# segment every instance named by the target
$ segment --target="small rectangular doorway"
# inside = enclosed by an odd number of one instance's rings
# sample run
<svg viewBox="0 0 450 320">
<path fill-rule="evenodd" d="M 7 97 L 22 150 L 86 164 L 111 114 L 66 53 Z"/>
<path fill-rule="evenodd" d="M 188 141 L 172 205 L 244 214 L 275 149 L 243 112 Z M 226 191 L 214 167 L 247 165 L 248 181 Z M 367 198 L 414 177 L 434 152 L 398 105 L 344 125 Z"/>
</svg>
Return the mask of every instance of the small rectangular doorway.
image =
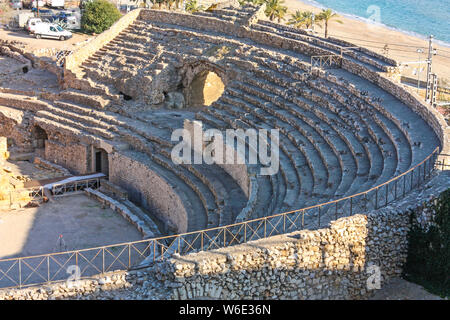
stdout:
<svg viewBox="0 0 450 320">
<path fill-rule="evenodd" d="M 95 171 L 100 173 L 101 171 L 102 173 L 102 153 L 103 152 L 99 151 L 95 153 Z"/>
</svg>

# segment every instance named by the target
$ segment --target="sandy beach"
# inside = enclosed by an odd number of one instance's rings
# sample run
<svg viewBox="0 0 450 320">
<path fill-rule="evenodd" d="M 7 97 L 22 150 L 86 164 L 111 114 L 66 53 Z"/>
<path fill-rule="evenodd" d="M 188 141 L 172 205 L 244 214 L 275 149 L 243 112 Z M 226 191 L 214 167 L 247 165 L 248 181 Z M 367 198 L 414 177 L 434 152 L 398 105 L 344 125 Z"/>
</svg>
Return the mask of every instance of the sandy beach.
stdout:
<svg viewBox="0 0 450 320">
<path fill-rule="evenodd" d="M 337 20 L 341 20 L 343 24 L 331 20 L 329 24 L 328 31 L 329 36 L 339 38 L 383 54 L 383 48 L 387 43 L 389 49 L 388 56 L 400 62 L 406 62 L 422 60 L 426 59 L 428 50 L 428 41 L 402 32 L 379 26 L 355 19 L 340 16 Z M 450 86 L 450 47 L 441 46 L 434 43 L 434 48 L 436 48 L 438 55 L 433 57 L 433 71 L 441 78 L 445 78 L 448 82 L 447 86 Z M 298 10 L 310 10 L 317 14 L 322 10 L 298 0 L 285 0 L 285 4 L 288 8 L 288 13 L 285 19 L 282 23 L 287 23 L 291 14 Z M 417 79 L 417 74 L 413 76 L 413 69 L 418 67 L 418 65 L 412 65 L 405 68 L 402 74 L 412 78 Z M 424 71 L 420 72 L 420 81 L 426 81 L 426 65 L 423 64 Z M 320 36 L 324 36 L 324 29 L 316 26 L 315 30 Z M 420 54 L 415 51 L 419 48 L 423 48 L 424 53 Z M 445 55 L 449 57 L 438 56 L 440 55 Z"/>
</svg>

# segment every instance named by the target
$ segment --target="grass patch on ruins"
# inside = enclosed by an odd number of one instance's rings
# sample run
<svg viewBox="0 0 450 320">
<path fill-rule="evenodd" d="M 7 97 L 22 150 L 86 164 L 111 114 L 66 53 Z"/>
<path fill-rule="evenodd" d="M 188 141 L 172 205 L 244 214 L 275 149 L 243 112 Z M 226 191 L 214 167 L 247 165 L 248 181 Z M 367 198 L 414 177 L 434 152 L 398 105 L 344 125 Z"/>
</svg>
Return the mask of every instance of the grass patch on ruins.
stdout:
<svg viewBox="0 0 450 320">
<path fill-rule="evenodd" d="M 209 56 L 213 56 L 218 59 L 222 59 L 235 49 L 235 48 L 231 46 L 219 45 L 218 46 L 214 46 L 208 49 L 205 53 L 205 55 Z"/>
<path fill-rule="evenodd" d="M 408 255 L 404 270 L 404 277 L 405 279 L 421 285 L 429 291 L 442 297 L 450 297 L 450 280 L 449 276 L 450 272 L 450 189 L 448 189 L 429 207 L 424 209 L 423 211 L 429 210 L 434 213 L 432 221 L 424 227 L 418 223 L 417 213 L 413 213 L 411 217 L 412 228 L 409 232 L 409 240 Z"/>
</svg>

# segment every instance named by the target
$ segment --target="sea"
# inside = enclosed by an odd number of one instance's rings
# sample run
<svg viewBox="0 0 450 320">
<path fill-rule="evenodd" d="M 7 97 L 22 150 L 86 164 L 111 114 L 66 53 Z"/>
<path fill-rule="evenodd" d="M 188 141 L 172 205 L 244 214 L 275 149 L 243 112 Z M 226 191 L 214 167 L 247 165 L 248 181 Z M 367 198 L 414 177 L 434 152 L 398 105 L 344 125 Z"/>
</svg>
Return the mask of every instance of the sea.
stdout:
<svg viewBox="0 0 450 320">
<path fill-rule="evenodd" d="M 450 47 L 450 0 L 306 0 L 302 2 L 323 8 L 330 8 L 344 16 L 357 19 L 376 24 L 383 25 L 389 28 L 401 31 L 424 39 L 432 34 L 439 44 Z"/>
</svg>

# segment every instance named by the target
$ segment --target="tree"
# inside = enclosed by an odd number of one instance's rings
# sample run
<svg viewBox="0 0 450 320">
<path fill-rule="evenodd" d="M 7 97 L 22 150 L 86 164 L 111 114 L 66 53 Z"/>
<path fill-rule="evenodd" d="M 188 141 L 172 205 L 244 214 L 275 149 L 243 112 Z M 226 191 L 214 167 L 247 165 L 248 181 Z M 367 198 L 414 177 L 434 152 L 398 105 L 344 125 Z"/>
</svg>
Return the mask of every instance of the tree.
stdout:
<svg viewBox="0 0 450 320">
<path fill-rule="evenodd" d="M 246 4 L 247 3 L 249 3 L 257 5 L 261 5 L 267 1 L 265 0 L 238 0 L 239 4 L 242 6 Z"/>
<path fill-rule="evenodd" d="M 185 10 L 188 12 L 192 13 L 200 11 L 204 9 L 202 5 L 199 6 L 197 2 L 197 0 L 189 0 L 186 4 Z"/>
<path fill-rule="evenodd" d="M 284 0 L 266 0 L 266 8 L 265 13 L 268 18 L 272 21 L 276 18 L 277 18 L 279 23 L 283 18 L 287 11 L 287 7 L 282 4 L 284 4 Z"/>
<path fill-rule="evenodd" d="M 168 9 L 169 10 L 173 9 L 172 8 L 172 5 L 175 4 L 175 0 L 165 0 L 165 3 Z"/>
<path fill-rule="evenodd" d="M 291 17 L 288 22 L 288 25 L 292 25 L 296 28 L 302 28 L 304 25 L 307 29 L 312 26 L 313 22 L 313 12 L 309 11 L 301 11 L 297 10 L 294 14 L 291 14 Z"/>
<path fill-rule="evenodd" d="M 331 20 L 336 18 L 340 16 L 339 15 L 331 10 L 332 9 L 323 9 L 321 13 L 317 16 L 316 21 L 323 21 L 325 26 L 325 39 L 328 35 L 328 24 L 330 21 Z M 334 20 L 337 22 L 341 24 L 344 23 L 340 20 Z"/>
<path fill-rule="evenodd" d="M 95 1 L 85 3 L 85 10 L 81 20 L 81 25 L 83 30 L 88 33 L 100 33 L 106 30 L 120 18 L 121 14 L 115 5 L 105 0 L 93 0 Z"/>
</svg>

